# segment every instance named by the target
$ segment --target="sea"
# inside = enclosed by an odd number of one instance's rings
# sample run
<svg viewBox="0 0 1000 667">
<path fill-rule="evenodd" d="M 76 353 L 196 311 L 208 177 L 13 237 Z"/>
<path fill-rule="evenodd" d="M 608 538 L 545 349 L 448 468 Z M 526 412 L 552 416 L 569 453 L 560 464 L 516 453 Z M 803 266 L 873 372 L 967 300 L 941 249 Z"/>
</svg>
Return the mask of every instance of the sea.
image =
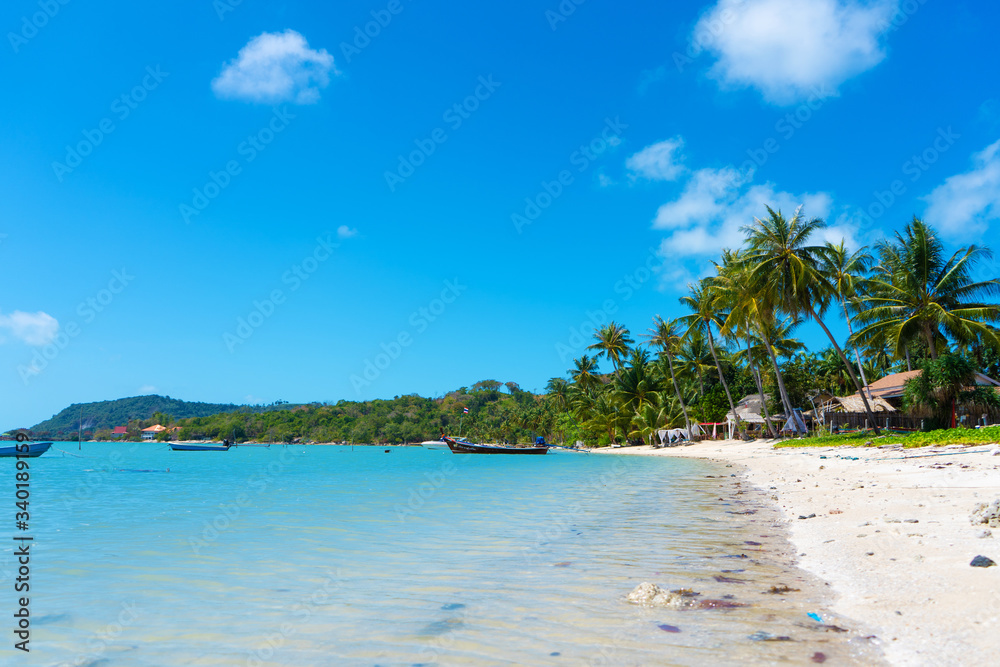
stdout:
<svg viewBox="0 0 1000 667">
<path fill-rule="evenodd" d="M 161 443 L 56 443 L 43 457 L 28 460 L 27 518 L 18 528 L 15 459 L 0 459 L 0 505 L 6 507 L 0 564 L 0 663 L 98 667 L 186 665 L 296 666 L 303 665 L 652 665 L 879 664 L 878 638 L 828 610 L 832 599 L 825 586 L 797 568 L 778 516 L 762 491 L 742 482 L 737 469 L 701 460 L 553 451 L 545 456 L 458 455 L 415 447 L 274 445 L 236 447 L 227 452 L 174 452 Z M 669 590 L 684 590 L 696 609 L 649 608 L 628 603 L 626 595 L 645 581 Z M 23 621 L 22 596 L 28 603 L 28 653 L 15 647 Z M 30 536 L 28 564 L 15 554 Z"/>
</svg>

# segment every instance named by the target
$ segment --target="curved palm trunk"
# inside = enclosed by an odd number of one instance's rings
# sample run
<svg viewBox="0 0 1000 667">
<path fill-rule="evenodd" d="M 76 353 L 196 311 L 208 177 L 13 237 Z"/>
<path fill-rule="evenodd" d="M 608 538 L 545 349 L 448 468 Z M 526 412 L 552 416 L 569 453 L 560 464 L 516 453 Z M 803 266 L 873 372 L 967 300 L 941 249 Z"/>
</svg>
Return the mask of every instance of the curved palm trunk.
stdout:
<svg viewBox="0 0 1000 667">
<path fill-rule="evenodd" d="M 830 340 L 835 350 L 844 364 L 856 388 L 864 403 L 867 417 L 871 422 L 874 428 L 876 436 L 881 433 L 870 406 L 868 398 L 858 379 L 844 353 L 835 338 L 826 326 L 822 319 L 818 317 L 811 303 L 808 306 L 808 311 L 813 320 L 819 324 Z"/>
<path fill-rule="evenodd" d="M 669 350 L 666 355 L 669 369 L 676 396 L 682 409 L 684 415 L 686 427 L 690 436 L 691 434 L 691 423 L 676 379 Z"/>
<path fill-rule="evenodd" d="M 865 375 L 864 367 L 863 367 L 857 345 L 855 345 L 854 348 L 855 357 L 857 362 L 862 381 L 867 388 L 869 384 Z M 849 331 L 850 338 L 853 338 L 854 334 L 852 323 L 847 307 L 846 300 L 841 299 L 841 303 L 844 311 L 845 318 Z"/>
<path fill-rule="evenodd" d="M 729 405 L 734 416 L 737 428 L 739 428 L 741 422 L 732 399 L 729 388 L 720 365 L 714 343 L 714 337 L 711 330 L 711 325 L 707 323 L 706 328 L 708 333 L 710 349 L 718 371 L 719 377 L 725 391 Z"/>
<path fill-rule="evenodd" d="M 762 333 L 762 339 L 767 350 L 773 366 L 781 400 L 787 415 L 790 417 L 794 414 L 787 392 L 781 372 L 773 349 L 767 336 Z M 792 422 L 796 424 L 797 431 L 797 422 Z"/>
<path fill-rule="evenodd" d="M 747 340 L 747 350 L 748 362 L 751 368 L 751 372 L 754 378 L 756 386 L 761 397 L 763 412 L 764 410 L 765 421 L 769 433 L 773 439 L 777 437 L 769 412 L 761 378 L 756 363 L 752 357 L 751 346 L 751 340 L 748 331 Z"/>
</svg>

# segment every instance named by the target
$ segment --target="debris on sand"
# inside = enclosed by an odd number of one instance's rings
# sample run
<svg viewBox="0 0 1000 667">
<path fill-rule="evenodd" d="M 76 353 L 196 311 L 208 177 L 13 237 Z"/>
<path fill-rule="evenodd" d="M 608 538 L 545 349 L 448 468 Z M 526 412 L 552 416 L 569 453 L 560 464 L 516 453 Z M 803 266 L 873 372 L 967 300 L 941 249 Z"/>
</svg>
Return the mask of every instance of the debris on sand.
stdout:
<svg viewBox="0 0 1000 667">
<path fill-rule="evenodd" d="M 988 524 L 990 528 L 996 528 L 1000 527 L 1000 499 L 996 499 L 989 503 L 978 503 L 970 516 L 970 522 L 975 526 L 984 524 Z"/>
<path fill-rule="evenodd" d="M 768 594 L 783 594 L 791 592 L 799 592 L 800 589 L 792 588 L 784 584 L 779 584 L 771 587 L 771 588 L 764 592 Z"/>
<path fill-rule="evenodd" d="M 661 607 L 680 609 L 693 607 L 696 602 L 693 598 L 699 595 L 693 591 L 685 589 L 674 591 L 667 591 L 652 583 L 644 582 L 635 588 L 626 598 L 628 602 L 644 606 Z"/>
</svg>

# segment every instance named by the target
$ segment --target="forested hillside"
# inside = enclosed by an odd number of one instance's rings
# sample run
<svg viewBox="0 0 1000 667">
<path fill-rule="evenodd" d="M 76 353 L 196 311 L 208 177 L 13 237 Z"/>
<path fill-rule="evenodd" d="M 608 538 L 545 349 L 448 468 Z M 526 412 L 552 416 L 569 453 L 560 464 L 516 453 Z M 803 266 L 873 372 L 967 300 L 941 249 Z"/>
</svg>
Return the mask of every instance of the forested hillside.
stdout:
<svg viewBox="0 0 1000 667">
<path fill-rule="evenodd" d="M 83 427 L 86 435 L 112 429 L 117 426 L 131 426 L 138 429 L 141 425 L 128 423 L 150 421 L 157 412 L 172 419 L 200 417 L 243 410 L 254 412 L 284 408 L 283 403 L 267 406 L 240 406 L 232 404 L 215 404 L 199 402 L 190 402 L 159 395 L 147 395 L 99 402 L 71 405 L 49 419 L 33 426 L 30 431 L 39 437 L 57 437 L 77 434 L 82 414 Z"/>
</svg>

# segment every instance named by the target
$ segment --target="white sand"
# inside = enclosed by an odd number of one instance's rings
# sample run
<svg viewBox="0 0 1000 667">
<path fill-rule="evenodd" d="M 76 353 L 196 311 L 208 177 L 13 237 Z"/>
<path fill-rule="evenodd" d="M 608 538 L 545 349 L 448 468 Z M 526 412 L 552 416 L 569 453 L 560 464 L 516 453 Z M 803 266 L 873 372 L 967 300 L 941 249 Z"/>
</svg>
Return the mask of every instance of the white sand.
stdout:
<svg viewBox="0 0 1000 667">
<path fill-rule="evenodd" d="M 798 565 L 828 582 L 836 597 L 832 610 L 876 631 L 887 659 L 897 665 L 1000 665 L 1000 565 L 984 569 L 969 566 L 974 556 L 985 555 L 1000 564 L 1000 529 L 994 529 L 992 538 L 977 537 L 987 526 L 974 527 L 968 519 L 976 504 L 1000 497 L 1000 457 L 975 452 L 989 447 L 904 449 L 840 448 L 773 448 L 766 442 L 713 441 L 656 450 L 646 447 L 600 450 L 605 453 L 707 458 L 743 466 L 748 480 L 768 492 L 782 511 L 794 549 L 800 554 Z M 927 457 L 922 455 L 963 452 L 957 455 Z M 797 518 L 815 513 L 815 519 Z"/>
</svg>

